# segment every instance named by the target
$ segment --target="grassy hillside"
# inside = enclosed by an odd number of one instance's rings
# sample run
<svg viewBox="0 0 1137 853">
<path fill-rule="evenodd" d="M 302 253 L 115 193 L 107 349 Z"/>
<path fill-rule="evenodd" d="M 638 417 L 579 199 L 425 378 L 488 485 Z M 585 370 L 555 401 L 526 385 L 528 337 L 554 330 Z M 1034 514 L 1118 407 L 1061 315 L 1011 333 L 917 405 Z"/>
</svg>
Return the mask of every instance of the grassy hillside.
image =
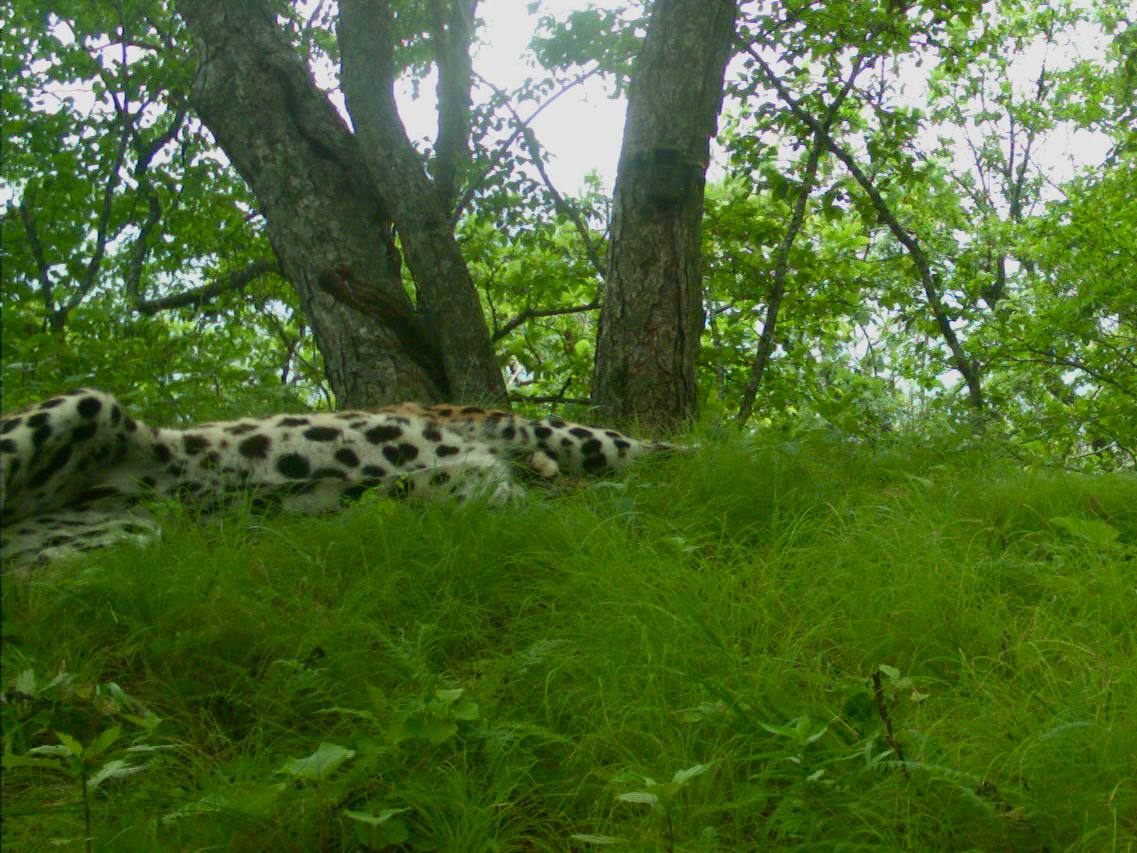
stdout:
<svg viewBox="0 0 1137 853">
<path fill-rule="evenodd" d="M 759 448 L 728 444 L 643 469 L 631 478 L 564 488 L 506 510 L 367 501 L 339 516 L 317 519 L 169 518 L 167 541 L 144 551 L 122 546 L 76 562 L 52 582 L 4 585 L 4 850 L 81 849 L 88 819 L 95 850 L 571 850 L 604 846 L 642 850 L 1132 850 L 1137 847 L 1137 479 L 1021 472 L 985 459 L 818 445 Z"/>
</svg>

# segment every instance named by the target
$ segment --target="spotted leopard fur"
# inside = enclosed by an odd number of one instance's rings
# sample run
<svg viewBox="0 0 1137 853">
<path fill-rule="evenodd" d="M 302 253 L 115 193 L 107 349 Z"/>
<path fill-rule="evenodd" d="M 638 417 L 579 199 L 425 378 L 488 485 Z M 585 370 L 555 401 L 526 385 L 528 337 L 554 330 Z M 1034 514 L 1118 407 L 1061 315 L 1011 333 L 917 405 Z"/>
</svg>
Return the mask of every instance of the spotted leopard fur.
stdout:
<svg viewBox="0 0 1137 853">
<path fill-rule="evenodd" d="M 521 493 L 513 473 L 519 468 L 539 477 L 626 468 L 636 457 L 671 446 L 640 441 L 612 430 L 596 429 L 554 418 L 534 419 L 482 408 L 404 403 L 375 410 L 276 416 L 205 424 L 183 430 L 152 428 L 128 416 L 111 394 L 83 388 L 32 406 L 0 420 L 0 511 L 5 565 L 26 566 L 125 540 L 146 542 L 159 535 L 158 525 L 143 504 L 147 499 L 176 500 L 200 511 L 214 511 L 238 501 L 305 513 L 330 511 L 372 489 L 394 496 L 418 495 L 466 498 L 479 495 L 499 504 Z"/>
</svg>

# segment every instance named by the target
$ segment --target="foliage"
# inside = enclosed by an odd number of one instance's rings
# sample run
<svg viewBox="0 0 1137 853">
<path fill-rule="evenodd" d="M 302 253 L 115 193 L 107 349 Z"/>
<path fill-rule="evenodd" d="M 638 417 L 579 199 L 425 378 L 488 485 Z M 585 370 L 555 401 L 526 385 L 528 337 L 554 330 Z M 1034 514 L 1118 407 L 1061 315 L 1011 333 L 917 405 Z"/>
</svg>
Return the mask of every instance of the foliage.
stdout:
<svg viewBox="0 0 1137 853">
<path fill-rule="evenodd" d="M 1132 32 L 1121 5 L 1059 3 L 1025 6 L 1014 3 L 911 7 L 902 19 L 882 20 L 871 4 L 831 4 L 799 14 L 777 6 L 747 22 L 756 50 L 782 65 L 781 80 L 818 117 L 848 78 L 853 56 L 862 56 L 874 74 L 872 86 L 858 83 L 837 117 L 833 138 L 861 164 L 885 204 L 923 248 L 943 307 L 986 391 L 986 440 L 1007 439 L 1024 458 L 1074 464 L 1133 466 L 1133 401 L 1132 253 L 1134 174 L 1126 146 L 1131 99 L 1123 91 L 1128 65 L 1120 55 Z M 787 296 L 777 323 L 779 349 L 762 386 L 762 417 L 770 423 L 812 415 L 854 435 L 971 421 L 958 394 L 958 378 L 927 287 L 914 273 L 911 252 L 883 227 L 861 187 L 831 160 L 823 164 L 789 260 Z M 709 262 L 706 386 L 728 412 L 745 381 L 770 289 L 774 254 L 799 191 L 805 154 L 792 147 L 805 133 L 780 96 L 754 97 L 774 85 L 749 60 L 723 133 L 732 176 L 723 193 L 710 197 L 705 242 Z M 1114 139 L 1116 153 L 1061 185 L 1046 173 L 1056 165 L 1054 144 L 1064 135 L 1090 140 L 1089 130 Z M 1074 216 L 1095 192 L 1108 219 L 1078 228 Z M 913 104 L 903 82 L 917 73 L 927 78 L 927 106 Z M 1095 59 L 1078 52 L 1078 41 L 1096 37 L 1107 46 Z M 859 35 L 875 33 L 867 49 Z"/>
<path fill-rule="evenodd" d="M 1076 850 L 1125 849 L 1137 842 L 1137 795 L 1130 781 L 1137 742 L 1137 603 L 1131 590 L 1137 544 L 1137 487 L 1131 475 L 1032 473 L 993 453 L 887 438 L 872 450 L 816 434 L 707 442 L 701 450 L 619 482 L 596 481 L 566 494 L 537 495 L 509 510 L 367 502 L 329 519 L 172 518 L 164 542 L 139 551 L 128 545 L 91 554 L 38 581 L 5 587 L 3 648 L 6 845 L 18 848 L 90 837 L 92 848 L 280 850 L 564 849 L 572 845 L 688 850 L 786 848 Z"/>
<path fill-rule="evenodd" d="M 190 306 L 155 313 L 150 307 L 165 298 L 225 277 L 270 253 L 249 195 L 185 105 L 190 68 L 185 36 L 168 3 L 154 2 L 121 7 L 57 3 L 47 15 L 26 4 L 13 6 L 6 18 L 4 110 L 3 301 L 4 407 L 8 408 L 79 383 L 113 387 L 146 406 L 175 399 L 220 401 L 245 388 L 267 389 L 242 398 L 247 407 L 302 399 L 314 402 L 319 375 L 312 366 L 313 347 L 295 313 L 294 295 L 277 281 L 258 281 L 241 295 L 230 293 L 201 310 Z M 272 385 L 300 386 L 272 393 Z"/>
<path fill-rule="evenodd" d="M 962 442 L 1005 442 L 1023 461 L 1100 468 L 1137 465 L 1137 342 L 1133 316 L 1137 222 L 1131 10 L 1117 0 L 943 3 L 930 0 L 902 7 L 880 3 L 745 4 L 720 129 L 703 233 L 707 321 L 699 372 L 703 407 L 710 418 L 734 418 L 752 371 L 781 245 L 798 195 L 808 191 L 804 220 L 789 249 L 772 356 L 759 389 L 756 423 L 793 432 L 818 426 L 870 442 L 896 430 L 924 436 L 957 429 Z M 208 301 L 152 311 L 145 307 L 206 285 L 219 285 L 272 256 L 254 200 L 186 105 L 193 62 L 183 29 L 169 2 L 120 5 L 56 4 L 49 14 L 14 5 L 5 26 L 2 344 L 5 409 L 81 383 L 107 387 L 155 422 L 330 404 L 317 351 L 290 288 L 271 271 Z M 543 167 L 554 141 L 537 139 L 528 122 L 583 78 L 599 77 L 615 96 L 625 90 L 648 7 L 632 3 L 540 15 L 527 73 L 510 89 L 473 76 L 470 157 L 459 166 L 458 234 L 514 397 L 582 403 L 588 399 L 611 202 L 595 177 L 576 198 L 554 187 Z M 840 93 L 857 61 L 862 69 L 833 118 L 831 133 L 926 255 L 942 310 L 981 382 L 986 411 L 977 420 L 913 259 L 845 165 L 826 150 L 810 187 L 803 186 L 810 131 L 756 62 L 762 57 L 806 114 L 821 118 Z M 396 71 L 419 94 L 437 70 L 435 22 L 423 4 L 395 2 Z M 279 23 L 324 82 L 333 87 L 339 58 L 332 10 L 276 3 Z M 1065 170 L 1057 153 L 1065 140 L 1104 152 Z M 417 141 L 431 169 L 431 142 Z"/>
</svg>

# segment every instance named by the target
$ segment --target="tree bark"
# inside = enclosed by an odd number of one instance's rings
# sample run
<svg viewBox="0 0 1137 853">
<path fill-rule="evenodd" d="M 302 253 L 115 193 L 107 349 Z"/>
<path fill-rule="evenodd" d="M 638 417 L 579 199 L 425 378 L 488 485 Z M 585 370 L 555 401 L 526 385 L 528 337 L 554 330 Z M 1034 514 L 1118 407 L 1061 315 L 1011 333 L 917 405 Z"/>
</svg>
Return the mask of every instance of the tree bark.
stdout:
<svg viewBox="0 0 1137 853">
<path fill-rule="evenodd" d="M 606 418 L 666 428 L 693 418 L 698 403 L 695 364 L 703 323 L 700 236 L 709 141 L 714 134 L 721 105 L 725 67 L 730 55 L 737 9 L 737 0 L 657 0 L 634 71 L 615 189 L 611 245 L 593 381 L 593 403 Z"/>
<path fill-rule="evenodd" d="M 457 161 L 464 158 L 468 120 L 442 116 L 436 164 L 441 174 L 437 183 L 430 180 L 400 121 L 394 97 L 394 67 L 391 11 L 386 0 L 341 0 L 338 32 L 342 56 L 341 82 L 369 173 L 388 204 L 416 285 L 418 310 L 441 358 L 454 399 L 503 405 L 508 399 L 477 293 L 456 240 L 450 212 Z M 468 54 L 454 47 L 460 40 L 468 52 L 471 9 L 454 9 L 449 26 L 438 12 L 440 80 L 450 85 L 439 93 L 449 93 L 439 110 L 468 113 L 469 79 Z"/>
<path fill-rule="evenodd" d="M 352 133 L 314 82 L 304 62 L 278 28 L 270 8 L 261 0 L 178 0 L 178 10 L 190 29 L 199 59 L 190 102 L 256 196 L 268 223 L 269 237 L 285 274 L 295 287 L 324 359 L 329 382 L 340 406 L 367 407 L 407 399 L 425 401 L 482 397 L 459 375 L 456 383 L 447 368 L 465 358 L 461 352 L 442 353 L 442 346 L 462 347 L 462 342 L 432 332 L 433 317 L 416 311 L 402 283 L 400 258 L 394 244 L 389 211 L 373 181 Z M 477 303 L 466 321 L 485 325 Z"/>
</svg>

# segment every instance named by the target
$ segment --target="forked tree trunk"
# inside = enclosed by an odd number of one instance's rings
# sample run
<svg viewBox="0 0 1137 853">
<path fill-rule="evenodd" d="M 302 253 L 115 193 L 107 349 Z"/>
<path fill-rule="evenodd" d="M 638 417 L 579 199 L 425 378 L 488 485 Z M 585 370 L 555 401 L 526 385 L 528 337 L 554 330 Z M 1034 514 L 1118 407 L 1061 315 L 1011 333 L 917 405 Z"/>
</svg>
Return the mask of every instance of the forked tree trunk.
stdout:
<svg viewBox="0 0 1137 853">
<path fill-rule="evenodd" d="M 406 399 L 423 401 L 503 399 L 504 388 L 472 286 L 439 311 L 437 295 L 429 317 L 413 305 L 405 290 L 392 231 L 393 211 L 362 157 L 355 137 L 313 80 L 305 63 L 279 29 L 269 6 L 261 0 L 178 0 L 177 8 L 190 29 L 199 61 L 191 91 L 191 104 L 254 193 L 267 220 L 269 236 L 285 274 L 296 289 L 326 365 L 328 379 L 340 405 L 362 408 Z M 484 340 L 476 343 L 480 326 Z"/>
<path fill-rule="evenodd" d="M 449 176 L 437 185 L 427 177 L 422 162 L 406 134 L 395 103 L 392 13 L 387 0 L 341 0 L 338 32 L 342 58 L 342 86 L 365 162 L 376 185 L 381 189 L 399 233 L 406 258 L 417 285 L 418 310 L 427 332 L 434 337 L 454 398 L 485 403 L 505 403 L 506 393 L 477 293 L 456 240 L 451 215 L 454 159 L 466 153 L 445 149 L 441 170 Z M 454 139 L 439 138 L 439 147 L 465 145 L 466 127 L 455 130 Z M 468 104 L 440 103 L 440 111 L 468 112 Z M 457 95 L 469 96 L 469 77 L 467 73 L 464 87 L 459 81 Z M 447 116 L 443 113 L 440 119 L 445 129 Z"/>
<path fill-rule="evenodd" d="M 635 65 L 615 189 L 609 268 L 601 318 L 593 385 L 593 402 L 607 418 L 666 428 L 694 417 L 697 405 L 695 362 L 704 319 L 700 259 L 700 233 L 710 138 L 715 135 L 726 64 L 731 55 L 737 0 L 656 0 L 643 47 Z"/>
</svg>

